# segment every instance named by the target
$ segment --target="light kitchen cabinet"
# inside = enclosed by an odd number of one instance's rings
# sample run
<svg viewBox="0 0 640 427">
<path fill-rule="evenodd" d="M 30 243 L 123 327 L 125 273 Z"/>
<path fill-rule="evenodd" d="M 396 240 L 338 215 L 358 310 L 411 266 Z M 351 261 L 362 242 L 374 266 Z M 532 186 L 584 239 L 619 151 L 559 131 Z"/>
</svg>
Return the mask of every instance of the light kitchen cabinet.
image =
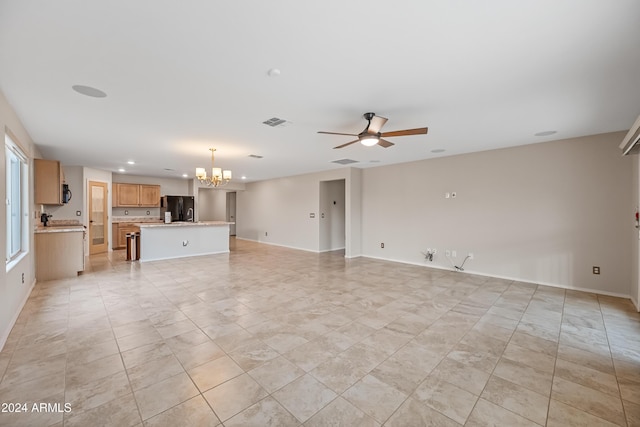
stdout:
<svg viewBox="0 0 640 427">
<path fill-rule="evenodd" d="M 113 183 L 112 200 L 112 207 L 160 207 L 160 185 L 120 183 Z"/>
<path fill-rule="evenodd" d="M 132 184 L 114 183 L 113 186 L 112 196 L 113 198 L 112 203 L 113 207 L 138 207 L 140 199 L 140 185 L 136 184 Z"/>
<path fill-rule="evenodd" d="M 74 277 L 80 272 L 84 270 L 84 231 L 81 226 L 71 231 L 61 231 L 52 226 L 52 230 L 48 230 L 43 232 L 36 232 L 35 237 L 35 248 L 36 280 L 43 281 Z"/>
<path fill-rule="evenodd" d="M 140 207 L 160 207 L 160 185 L 148 185 L 140 184 Z"/>
<path fill-rule="evenodd" d="M 112 230 L 113 234 L 114 247 L 111 249 L 122 249 L 126 248 L 126 236 L 128 233 L 139 232 L 140 230 L 139 226 L 128 223 L 115 223 Z"/>
<path fill-rule="evenodd" d="M 62 192 L 62 185 L 64 181 L 64 176 L 60 162 L 55 160 L 34 159 L 34 189 L 35 187 L 34 201 L 36 204 L 51 205 L 63 205 Z"/>
</svg>

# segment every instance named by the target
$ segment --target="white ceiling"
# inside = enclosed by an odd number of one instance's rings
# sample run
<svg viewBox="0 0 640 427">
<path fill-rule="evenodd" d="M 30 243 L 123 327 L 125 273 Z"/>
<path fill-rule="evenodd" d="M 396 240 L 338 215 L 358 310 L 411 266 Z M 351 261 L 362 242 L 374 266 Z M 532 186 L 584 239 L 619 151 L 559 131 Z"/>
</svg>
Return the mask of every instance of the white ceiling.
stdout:
<svg viewBox="0 0 640 427">
<path fill-rule="evenodd" d="M 216 165 L 233 170 L 235 179 L 245 174 L 250 181 L 342 167 L 329 162 L 347 157 L 358 161 L 354 167 L 366 167 L 628 129 L 640 112 L 640 0 L 448 0 L 434 1 L 344 0 L 306 1 L 120 0 L 98 1 L 74 0 L 0 0 L 0 87 L 45 157 L 59 159 L 66 165 L 80 165 L 114 171 L 123 166 L 128 174 L 175 177 L 187 172 L 192 178 L 196 166 L 210 167 L 208 147 L 217 147 Z M 317 130 L 358 133 L 367 125 L 361 115 L 369 110 L 389 119 L 383 131 L 429 126 L 429 135 L 388 138 L 397 145 L 387 149 L 356 144 L 341 150 L 331 149 L 351 138 L 316 134 Z M 107 93 L 107 98 L 90 98 L 72 91 L 72 85 L 89 85 Z M 285 127 L 270 128 L 261 123 L 275 116 L 291 122 Z M 555 135 L 537 138 L 536 132 L 555 130 Z M 278 78 L 267 75 L 273 67 L 282 71 Z M 263 155 L 263 159 L 248 158 L 249 154 Z M 433 155 L 433 149 L 447 150 Z"/>
</svg>

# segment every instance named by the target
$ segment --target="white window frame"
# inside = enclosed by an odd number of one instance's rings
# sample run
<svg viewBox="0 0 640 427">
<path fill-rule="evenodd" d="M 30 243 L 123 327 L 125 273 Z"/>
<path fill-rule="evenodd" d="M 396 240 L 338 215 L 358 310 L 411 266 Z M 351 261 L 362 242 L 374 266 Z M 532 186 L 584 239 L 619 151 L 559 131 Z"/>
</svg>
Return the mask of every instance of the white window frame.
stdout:
<svg viewBox="0 0 640 427">
<path fill-rule="evenodd" d="M 5 135 L 5 173 L 6 177 L 5 194 L 6 216 L 6 270 L 9 271 L 29 250 L 28 228 L 29 220 L 28 214 L 29 186 L 29 167 L 28 159 L 22 150 L 6 132 Z M 14 170 L 16 160 L 18 171 Z"/>
</svg>

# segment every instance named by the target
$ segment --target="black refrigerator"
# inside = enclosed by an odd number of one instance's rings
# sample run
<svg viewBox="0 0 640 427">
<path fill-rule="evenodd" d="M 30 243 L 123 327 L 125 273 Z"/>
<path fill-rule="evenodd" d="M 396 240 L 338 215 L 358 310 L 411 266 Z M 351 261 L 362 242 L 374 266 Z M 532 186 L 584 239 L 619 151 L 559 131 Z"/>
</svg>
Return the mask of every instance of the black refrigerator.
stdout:
<svg viewBox="0 0 640 427">
<path fill-rule="evenodd" d="M 193 222 L 195 213 L 194 210 L 194 196 L 162 196 L 161 201 L 161 219 L 165 219 L 165 212 L 171 212 L 171 221 L 186 221 Z"/>
</svg>

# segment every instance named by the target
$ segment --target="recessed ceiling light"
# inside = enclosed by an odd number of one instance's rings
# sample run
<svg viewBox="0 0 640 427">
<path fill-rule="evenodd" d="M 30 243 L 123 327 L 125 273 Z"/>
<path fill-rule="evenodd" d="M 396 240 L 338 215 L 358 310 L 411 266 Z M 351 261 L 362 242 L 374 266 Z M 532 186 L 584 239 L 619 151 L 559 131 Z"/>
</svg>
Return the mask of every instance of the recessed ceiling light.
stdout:
<svg viewBox="0 0 640 427">
<path fill-rule="evenodd" d="M 184 173 L 186 174 L 182 174 L 182 177 L 187 178 L 188 176 L 188 174 Z"/>
<path fill-rule="evenodd" d="M 242 177 L 241 175 L 241 179 L 243 180 L 246 180 L 247 178 L 247 177 L 243 175 Z"/>
<path fill-rule="evenodd" d="M 535 133 L 534 136 L 547 136 L 552 135 L 557 133 L 557 131 L 543 131 L 541 132 Z"/>
<path fill-rule="evenodd" d="M 441 153 L 447 151 L 444 149 L 435 149 L 431 150 L 431 153 Z"/>
<path fill-rule="evenodd" d="M 174 169 L 168 168 L 164 168 L 165 171 L 170 171 L 168 172 L 174 171 Z"/>
<path fill-rule="evenodd" d="M 104 92 L 98 89 L 89 86 L 79 85 L 75 85 L 71 88 L 78 93 L 82 94 L 86 96 L 98 98 L 103 98 L 107 96 L 108 95 Z"/>
<path fill-rule="evenodd" d="M 135 163 L 135 161 L 128 161 L 127 163 L 130 165 L 134 165 Z"/>
<path fill-rule="evenodd" d="M 281 72 L 280 70 L 276 68 L 271 68 L 273 69 L 269 69 L 267 73 L 269 77 L 276 77 L 280 76 Z"/>
<path fill-rule="evenodd" d="M 118 172 L 125 172 L 125 169 L 124 168 L 120 168 L 119 167 Z"/>
</svg>

